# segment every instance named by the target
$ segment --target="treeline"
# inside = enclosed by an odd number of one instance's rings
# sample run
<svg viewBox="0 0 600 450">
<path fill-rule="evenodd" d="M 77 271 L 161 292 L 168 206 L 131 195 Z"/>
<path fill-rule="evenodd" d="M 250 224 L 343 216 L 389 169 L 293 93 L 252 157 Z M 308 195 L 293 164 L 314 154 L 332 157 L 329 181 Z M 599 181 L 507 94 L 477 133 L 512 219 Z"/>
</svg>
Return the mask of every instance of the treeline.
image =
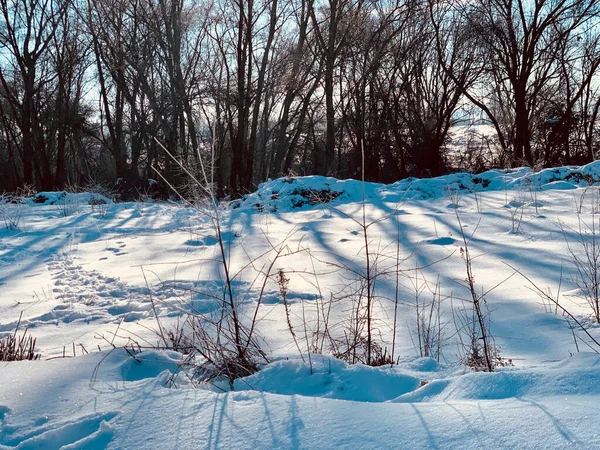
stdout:
<svg viewBox="0 0 600 450">
<path fill-rule="evenodd" d="M 285 174 L 318 174 L 360 178 L 363 165 L 366 180 L 389 182 L 408 176 L 435 176 L 457 168 L 471 170 L 527 164 L 545 166 L 593 161 L 599 148 L 598 117 L 600 106 L 600 0 L 378 0 L 0 0 L 0 190 L 12 190 L 27 183 L 43 190 L 58 189 L 93 178 L 117 183 L 125 192 L 154 179 L 166 186 L 184 186 L 187 180 L 173 156 L 198 173 L 204 167 L 222 195 L 251 191 L 258 182 Z M 495 131 L 494 140 L 472 140 L 457 153 L 448 151 L 452 126 L 475 120 L 491 125 Z"/>
</svg>

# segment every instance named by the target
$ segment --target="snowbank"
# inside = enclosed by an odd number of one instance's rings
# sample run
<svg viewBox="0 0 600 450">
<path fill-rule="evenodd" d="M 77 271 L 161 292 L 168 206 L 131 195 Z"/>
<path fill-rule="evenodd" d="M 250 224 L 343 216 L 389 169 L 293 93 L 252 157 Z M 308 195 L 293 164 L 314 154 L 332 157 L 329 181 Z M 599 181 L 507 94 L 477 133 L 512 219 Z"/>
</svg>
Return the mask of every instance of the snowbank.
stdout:
<svg viewBox="0 0 600 450">
<path fill-rule="evenodd" d="M 440 371 L 407 374 L 387 368 L 366 369 L 360 366 L 353 370 L 337 361 L 326 359 L 314 362 L 318 367 L 312 375 L 297 361 L 279 361 L 249 379 L 255 383 L 255 388 L 223 393 L 194 388 L 184 382 L 176 388 L 167 385 L 179 359 L 178 354 L 158 352 L 140 353 L 134 358 L 122 350 L 74 358 L 3 365 L 0 374 L 0 388 L 0 448 L 34 449 L 125 449 L 219 448 L 236 449 L 307 448 L 316 449 L 340 448 L 465 449 L 523 449 L 598 448 L 600 417 L 596 412 L 599 399 L 597 378 L 584 381 L 598 361 L 598 356 L 585 355 L 534 369 L 517 369 L 496 374 L 468 374 L 426 383 L 419 389 L 419 377 L 444 376 Z M 358 387 L 372 394 L 358 400 L 383 401 L 376 390 L 399 389 L 386 382 L 395 377 L 401 388 L 417 388 L 416 393 L 444 385 L 444 391 L 425 402 L 406 403 L 407 395 L 393 402 L 371 403 L 349 400 L 358 390 L 346 396 L 337 382 L 343 378 L 348 381 L 353 375 Z M 497 391 L 510 391 L 513 395 L 502 397 L 487 395 L 493 385 Z M 328 370 L 330 362 L 333 385 L 329 387 L 320 370 Z M 407 364 L 413 368 L 431 366 L 430 361 L 417 360 Z M 574 393 L 582 382 L 590 386 L 585 395 Z M 569 387 L 579 369 L 584 369 L 579 384 Z M 280 386 L 276 394 L 262 388 Z M 326 397 L 336 391 L 341 395 Z"/>
<path fill-rule="evenodd" d="M 311 355 L 312 369 L 307 358 L 303 361 L 297 359 L 278 361 L 270 364 L 252 376 L 237 380 L 235 384 L 235 390 L 256 390 L 283 395 L 298 395 L 364 402 L 381 402 L 389 400 L 416 389 L 421 381 L 418 377 L 400 372 L 396 368 L 384 367 L 377 368 L 365 366 L 361 364 L 353 365 L 348 365 L 342 361 L 321 355 Z"/>
<path fill-rule="evenodd" d="M 480 174 L 456 173 L 434 178 L 408 178 L 389 185 L 374 183 L 362 183 L 356 180 L 339 180 L 334 178 L 319 176 L 295 177 L 285 177 L 260 184 L 256 192 L 248 195 L 240 201 L 232 203 L 232 208 L 255 208 L 261 212 L 289 211 L 325 203 L 337 204 L 362 201 L 363 195 L 369 201 L 375 199 L 396 203 L 410 198 L 421 199 L 434 199 L 447 197 L 455 193 L 465 193 L 522 189 L 537 190 L 568 190 L 592 185 L 600 181 L 600 161 L 596 161 L 584 166 L 574 166 L 546 169 L 534 173 L 530 168 L 523 168 L 503 170 L 491 170 Z"/>
<path fill-rule="evenodd" d="M 87 192 L 79 193 L 71 193 L 64 191 L 53 191 L 49 192 L 39 192 L 33 197 L 25 198 L 25 202 L 30 206 L 42 206 L 68 204 L 90 205 L 113 204 L 112 200 L 100 194 Z"/>
</svg>

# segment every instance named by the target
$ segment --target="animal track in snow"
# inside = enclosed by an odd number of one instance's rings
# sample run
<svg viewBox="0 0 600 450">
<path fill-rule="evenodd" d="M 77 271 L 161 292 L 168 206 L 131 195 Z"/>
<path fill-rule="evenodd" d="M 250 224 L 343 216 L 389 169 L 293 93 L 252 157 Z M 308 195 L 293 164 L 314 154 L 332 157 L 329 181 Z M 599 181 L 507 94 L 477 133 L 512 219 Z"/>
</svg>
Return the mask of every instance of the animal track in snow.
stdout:
<svg viewBox="0 0 600 450">
<path fill-rule="evenodd" d="M 78 263 L 76 257 L 63 254 L 49 261 L 48 265 L 53 283 L 53 299 L 60 301 L 51 310 L 36 316 L 23 318 L 20 327 L 34 328 L 46 325 L 101 322 L 112 323 L 120 321 L 131 322 L 154 316 L 155 311 L 162 317 L 174 317 L 186 311 L 198 314 L 210 314 L 221 309 L 222 304 L 220 298 L 223 292 L 222 282 L 202 280 L 172 280 L 150 287 L 151 291 L 145 286 L 134 286 L 122 281 L 118 278 L 106 275 L 97 270 L 88 270 Z M 13 331 L 17 323 L 16 316 L 12 322 L 0 324 L 0 333 L 8 333 Z M 238 286 L 234 283 L 241 292 L 247 292 L 247 285 L 243 282 Z M 240 301 L 251 302 L 256 300 L 251 293 Z M 271 303 L 278 303 L 277 295 L 273 293 L 269 298 Z M 288 299 L 292 301 L 296 296 L 291 292 Z M 154 308 L 150 300 L 154 300 Z"/>
<path fill-rule="evenodd" d="M 129 253 L 122 250 L 126 248 L 126 244 L 121 241 L 118 241 L 116 247 L 108 247 L 104 250 L 112 253 L 116 256 L 119 256 L 128 254 Z M 106 259 L 108 258 L 104 258 L 102 259 Z"/>
<path fill-rule="evenodd" d="M 129 323 L 155 314 L 148 288 L 131 285 L 115 277 L 105 275 L 96 270 L 87 270 L 76 262 L 76 258 L 68 255 L 63 255 L 52 260 L 48 265 L 54 285 L 53 289 L 54 299 L 62 301 L 50 311 L 34 318 L 22 321 L 23 326 L 31 328 L 39 325 L 77 322 L 90 322 L 98 320 L 113 321 L 117 318 Z M 208 294 L 203 294 L 199 291 L 212 292 L 220 290 L 214 282 L 170 281 L 151 288 L 152 297 L 155 301 L 156 312 L 162 316 L 176 316 L 184 309 L 201 313 L 209 313 L 219 307 L 219 303 Z M 0 325 L 0 332 L 13 330 L 16 323 Z M 125 244 L 117 243 L 124 248 Z"/>
<path fill-rule="evenodd" d="M 49 423 L 46 418 L 36 420 L 33 427 L 5 427 L 0 432 L 0 448 L 35 449 L 60 449 L 105 448 L 112 439 L 113 431 L 110 421 L 116 417 L 118 413 L 114 412 L 109 412 L 84 416 L 70 421 Z"/>
<path fill-rule="evenodd" d="M 132 295 L 140 297 L 146 294 L 147 290 L 130 286 L 114 277 L 106 276 L 95 270 L 84 270 L 82 266 L 75 263 L 74 258 L 68 256 L 64 256 L 53 260 L 49 266 L 55 286 L 53 291 L 57 299 L 67 302 L 76 302 L 88 305 L 109 306 L 116 300 L 121 301 Z"/>
<path fill-rule="evenodd" d="M 61 323 L 83 322 L 88 323 L 96 321 L 111 322 L 122 319 L 128 323 L 154 314 L 150 301 L 147 288 L 132 286 L 115 277 L 107 276 L 96 270 L 87 270 L 77 263 L 73 257 L 66 255 L 62 255 L 50 261 L 48 266 L 54 286 L 53 291 L 53 298 L 62 302 L 54 306 L 50 311 L 34 317 L 24 318 L 21 322 L 22 327 L 33 328 L 44 325 L 57 325 Z M 170 302 L 174 301 L 176 293 L 171 290 L 159 290 L 152 295 L 159 301 L 156 307 L 157 312 L 162 315 L 169 315 L 171 311 Z M 18 322 L 14 321 L 0 325 L 0 332 L 11 332 Z"/>
</svg>

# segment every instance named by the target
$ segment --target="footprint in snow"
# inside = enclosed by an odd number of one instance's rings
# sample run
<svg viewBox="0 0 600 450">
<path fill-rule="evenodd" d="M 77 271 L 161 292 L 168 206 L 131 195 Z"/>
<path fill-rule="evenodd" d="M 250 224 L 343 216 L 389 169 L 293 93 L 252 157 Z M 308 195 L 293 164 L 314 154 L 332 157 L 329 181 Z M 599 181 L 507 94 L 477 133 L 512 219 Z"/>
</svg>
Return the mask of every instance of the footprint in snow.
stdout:
<svg viewBox="0 0 600 450">
<path fill-rule="evenodd" d="M 127 252 L 123 252 L 121 249 L 126 246 L 124 245 L 123 245 L 118 248 L 112 247 L 108 247 L 104 250 L 106 251 L 111 252 L 116 256 L 119 256 L 127 254 Z"/>
<path fill-rule="evenodd" d="M 12 429 L 8 432 L 0 434 L 0 445 L 22 449 L 37 449 L 46 448 L 58 449 L 105 448 L 112 440 L 115 431 L 110 423 L 117 415 L 116 411 L 85 416 L 70 421 L 49 423 L 45 420 L 37 420 L 42 426 Z"/>
</svg>

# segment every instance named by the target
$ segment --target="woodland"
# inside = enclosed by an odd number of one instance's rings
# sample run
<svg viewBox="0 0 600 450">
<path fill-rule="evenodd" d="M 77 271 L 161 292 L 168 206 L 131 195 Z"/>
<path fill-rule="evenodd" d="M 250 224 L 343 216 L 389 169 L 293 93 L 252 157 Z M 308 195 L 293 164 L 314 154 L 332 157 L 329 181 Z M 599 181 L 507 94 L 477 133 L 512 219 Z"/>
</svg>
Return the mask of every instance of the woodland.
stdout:
<svg viewBox="0 0 600 450">
<path fill-rule="evenodd" d="M 0 0 L 0 191 L 11 191 L 28 186 L 47 191 L 94 182 L 109 183 L 125 200 L 154 184 L 167 196 L 170 190 L 185 191 L 190 178 L 180 163 L 196 174 L 207 167 L 218 196 L 237 196 L 254 190 L 260 182 L 285 175 L 324 175 L 388 183 L 410 176 L 433 177 L 461 170 L 476 173 L 489 169 L 525 166 L 536 168 L 588 163 L 595 159 L 598 149 L 600 36 L 598 0 L 377 0 Z M 452 133 L 459 128 L 467 131 L 458 140 Z"/>
</svg>

